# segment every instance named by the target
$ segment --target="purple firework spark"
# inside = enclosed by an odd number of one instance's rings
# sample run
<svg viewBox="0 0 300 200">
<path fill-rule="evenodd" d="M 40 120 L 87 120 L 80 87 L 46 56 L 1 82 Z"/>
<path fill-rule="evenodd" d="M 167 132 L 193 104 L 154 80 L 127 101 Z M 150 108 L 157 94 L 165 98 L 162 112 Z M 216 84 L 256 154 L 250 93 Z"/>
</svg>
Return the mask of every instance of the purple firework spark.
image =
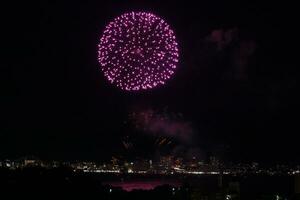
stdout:
<svg viewBox="0 0 300 200">
<path fill-rule="evenodd" d="M 165 83 L 165 81 L 169 79 L 174 72 L 179 56 L 178 49 L 178 45 L 173 31 L 167 23 L 162 19 L 153 14 L 144 12 L 129 12 L 131 13 L 126 13 L 116 18 L 107 25 L 100 40 L 98 55 L 98 60 L 102 66 L 102 70 L 109 81 L 121 89 L 130 91 L 134 90 L 149 89 Z"/>
</svg>

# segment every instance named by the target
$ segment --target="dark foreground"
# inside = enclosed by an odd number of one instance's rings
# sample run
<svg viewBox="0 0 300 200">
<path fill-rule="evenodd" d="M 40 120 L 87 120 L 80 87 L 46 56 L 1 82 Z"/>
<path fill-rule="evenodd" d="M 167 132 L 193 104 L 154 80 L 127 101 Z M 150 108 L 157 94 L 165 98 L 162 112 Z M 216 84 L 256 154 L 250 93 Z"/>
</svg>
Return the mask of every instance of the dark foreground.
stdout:
<svg viewBox="0 0 300 200">
<path fill-rule="evenodd" d="M 50 170 L 37 168 L 28 168 L 19 170 L 0 169 L 0 199 L 15 199 L 19 198 L 28 199 L 109 199 L 140 199 L 145 200 L 172 199 L 193 200 L 191 199 L 208 200 L 218 199 L 231 200 L 231 199 L 256 200 L 268 199 L 279 200 L 300 199 L 299 194 L 300 178 L 293 176 L 261 176 L 235 177 L 227 175 L 221 178 L 217 175 L 203 176 L 174 176 L 124 175 L 107 175 L 76 173 L 69 169 L 65 168 L 59 168 Z"/>
</svg>

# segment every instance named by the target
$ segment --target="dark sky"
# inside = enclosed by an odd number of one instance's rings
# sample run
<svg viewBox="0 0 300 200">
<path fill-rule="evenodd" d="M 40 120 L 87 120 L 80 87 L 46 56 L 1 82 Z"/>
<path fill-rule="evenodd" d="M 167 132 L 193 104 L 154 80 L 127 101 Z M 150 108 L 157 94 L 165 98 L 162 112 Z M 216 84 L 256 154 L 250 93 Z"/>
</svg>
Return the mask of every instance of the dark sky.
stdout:
<svg viewBox="0 0 300 200">
<path fill-rule="evenodd" d="M 197 147 L 206 155 L 219 151 L 226 151 L 226 159 L 236 161 L 285 162 L 299 162 L 300 154 L 298 137 L 299 129 L 296 65 L 298 47 L 295 43 L 299 36 L 295 34 L 297 17 L 293 5 L 250 3 L 252 4 L 233 4 L 217 1 L 205 1 L 196 3 L 167 1 L 87 1 L 83 2 L 65 1 L 40 1 L 35 3 L 13 2 L 4 6 L 2 31 L 2 54 L 4 58 L 1 62 L 0 125 L 0 159 L 33 155 L 46 159 L 63 159 L 67 160 L 80 159 L 101 161 L 124 151 L 121 144 L 122 138 L 130 134 L 138 144 L 146 143 L 147 137 L 138 137 L 146 134 L 129 123 L 128 115 L 133 112 L 139 112 L 150 109 L 159 112 L 175 113 L 193 127 L 193 148 Z M 164 86 L 148 91 L 131 93 L 122 91 L 107 82 L 100 70 L 97 60 L 97 46 L 102 31 L 107 23 L 116 16 L 132 10 L 150 11 L 164 18 L 172 27 L 176 34 L 180 48 L 180 63 L 174 77 Z M 148 151 L 141 148 L 136 151 Z"/>
</svg>

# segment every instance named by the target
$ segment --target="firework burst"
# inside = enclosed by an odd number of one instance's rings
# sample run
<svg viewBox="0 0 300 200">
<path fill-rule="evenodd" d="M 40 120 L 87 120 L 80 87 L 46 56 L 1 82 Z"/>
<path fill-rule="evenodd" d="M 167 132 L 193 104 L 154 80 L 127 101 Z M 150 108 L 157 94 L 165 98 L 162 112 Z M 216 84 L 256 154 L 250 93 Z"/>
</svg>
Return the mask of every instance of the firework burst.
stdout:
<svg viewBox="0 0 300 200">
<path fill-rule="evenodd" d="M 130 91 L 137 90 L 146 90 L 164 84 L 173 74 L 179 59 L 178 46 L 174 32 L 164 20 L 157 16 L 151 13 L 141 12 L 129 12 L 131 13 L 126 13 L 116 18 L 107 25 L 103 33 L 98 46 L 98 60 L 101 65 L 101 68 L 106 78 L 112 83 L 121 89 Z"/>
</svg>

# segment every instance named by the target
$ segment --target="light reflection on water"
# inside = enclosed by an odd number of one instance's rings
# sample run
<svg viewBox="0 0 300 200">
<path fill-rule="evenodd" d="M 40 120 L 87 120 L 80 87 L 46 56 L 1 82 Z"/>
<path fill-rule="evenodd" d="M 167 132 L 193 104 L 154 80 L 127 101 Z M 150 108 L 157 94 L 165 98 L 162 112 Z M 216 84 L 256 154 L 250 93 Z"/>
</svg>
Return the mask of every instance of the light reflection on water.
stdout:
<svg viewBox="0 0 300 200">
<path fill-rule="evenodd" d="M 122 181 L 116 182 L 107 182 L 103 184 L 108 185 L 109 185 L 113 187 L 119 187 L 128 192 L 134 190 L 152 190 L 157 187 L 160 186 L 165 185 L 169 185 L 174 187 L 178 187 L 182 185 L 179 182 L 175 181 L 154 180 L 152 181 L 130 181 L 120 182 Z"/>
</svg>

